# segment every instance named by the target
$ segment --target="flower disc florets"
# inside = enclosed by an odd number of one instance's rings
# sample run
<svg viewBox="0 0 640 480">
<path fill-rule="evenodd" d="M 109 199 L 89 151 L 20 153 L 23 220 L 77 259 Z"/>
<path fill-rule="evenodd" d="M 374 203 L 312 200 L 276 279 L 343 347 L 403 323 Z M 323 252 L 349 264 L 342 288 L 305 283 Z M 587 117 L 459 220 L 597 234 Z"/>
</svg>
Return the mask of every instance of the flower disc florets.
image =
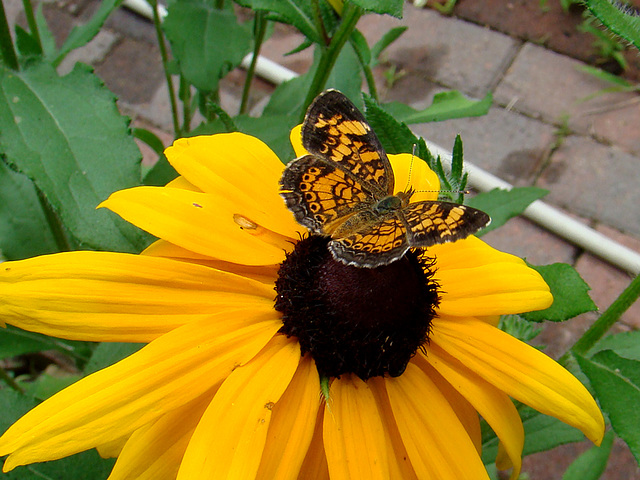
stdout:
<svg viewBox="0 0 640 480">
<path fill-rule="evenodd" d="M 352 372 L 364 380 L 376 376 L 400 376 L 416 350 L 427 343 L 431 324 L 439 300 L 438 285 L 432 278 L 435 271 L 432 261 L 411 251 L 398 261 L 376 268 L 360 268 L 346 265 L 335 260 L 327 248 L 329 237 L 311 236 L 300 241 L 281 265 L 276 283 L 277 294 L 275 308 L 282 313 L 284 325 L 281 332 L 298 338 L 302 354 L 309 352 L 315 360 L 319 373 L 329 378 Z"/>
</svg>

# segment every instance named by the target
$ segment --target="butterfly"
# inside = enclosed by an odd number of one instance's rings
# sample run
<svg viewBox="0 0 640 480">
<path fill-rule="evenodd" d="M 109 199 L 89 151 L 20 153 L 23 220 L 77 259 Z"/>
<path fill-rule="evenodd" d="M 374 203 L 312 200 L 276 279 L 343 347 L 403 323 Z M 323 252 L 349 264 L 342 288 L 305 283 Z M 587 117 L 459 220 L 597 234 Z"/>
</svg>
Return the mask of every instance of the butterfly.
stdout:
<svg viewBox="0 0 640 480">
<path fill-rule="evenodd" d="M 490 222 L 490 217 L 480 210 L 450 202 L 436 201 L 410 201 L 414 192 L 412 188 L 394 195 L 394 173 L 382 145 L 363 115 L 345 95 L 336 90 L 327 90 L 316 97 L 308 109 L 302 127 L 302 144 L 309 154 L 293 160 L 286 166 L 280 181 L 280 194 L 298 222 L 314 233 L 331 237 L 328 247 L 334 258 L 350 266 L 373 268 L 388 264 L 401 258 L 410 248 L 430 246 L 462 239 L 478 231 Z"/>
</svg>

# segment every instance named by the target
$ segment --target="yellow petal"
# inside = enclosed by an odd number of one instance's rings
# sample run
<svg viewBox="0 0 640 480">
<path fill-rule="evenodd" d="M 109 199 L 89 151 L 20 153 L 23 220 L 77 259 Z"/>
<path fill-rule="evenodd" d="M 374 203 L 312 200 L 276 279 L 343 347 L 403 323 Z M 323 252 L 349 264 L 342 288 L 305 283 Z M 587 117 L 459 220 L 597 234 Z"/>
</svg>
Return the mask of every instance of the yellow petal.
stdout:
<svg viewBox="0 0 640 480">
<path fill-rule="evenodd" d="M 5 471 L 24 464 L 60 458 L 104 444 L 131 433 L 163 414 L 192 400 L 210 390 L 237 367 L 251 359 L 273 336 L 281 326 L 281 321 L 263 314 L 237 316 L 221 315 L 186 325 L 166 334 L 132 355 L 114 365 L 93 374 L 64 389 L 29 412 L 10 427 L 0 439 L 0 455 L 11 454 L 5 462 Z"/>
<path fill-rule="evenodd" d="M 313 436 L 320 403 L 320 383 L 317 370 L 311 357 L 307 355 L 302 360 L 289 386 L 274 408 L 267 436 L 267 440 L 258 473 L 256 479 L 270 480 L 276 478 L 283 480 L 297 478 Z"/>
<path fill-rule="evenodd" d="M 543 309 L 551 305 L 553 299 L 548 286 L 540 275 L 519 258 L 494 249 L 474 236 L 454 243 L 430 247 L 425 254 L 430 257 L 435 255 L 437 270 L 433 278 L 440 284 L 442 294 L 439 309 L 440 315 L 465 316 L 486 316 L 525 312 Z"/>
<path fill-rule="evenodd" d="M 355 375 L 347 374 L 334 380 L 331 385 L 331 405 L 325 407 L 323 430 L 323 441 L 331 479 L 336 480 L 363 480 L 388 478 L 389 470 L 384 430 L 375 398 L 369 386 Z"/>
<path fill-rule="evenodd" d="M 483 322 L 470 318 L 465 320 L 447 321 L 443 319 L 434 319 L 431 343 L 438 346 L 488 382 L 512 397 L 528 405 L 542 413 L 552 416 L 580 430 L 595 443 L 599 443 L 604 433 L 604 422 L 601 412 L 586 388 L 570 373 L 550 358 L 538 350 Z"/>
<path fill-rule="evenodd" d="M 0 265 L 0 316 L 10 323 L 24 329 L 59 337 L 84 340 L 134 342 L 147 342 L 183 324 L 223 312 L 252 307 L 264 311 L 271 310 L 273 298 L 273 286 L 240 276 L 198 265 L 163 258 L 106 252 L 68 252 L 13 262 L 6 262 Z"/>
<path fill-rule="evenodd" d="M 372 377 L 367 382 L 374 395 L 381 413 L 380 414 L 384 429 L 384 433 L 383 437 L 387 444 L 386 448 L 388 453 L 389 473 L 389 478 L 407 480 L 418 479 L 409 460 L 409 457 L 402 440 L 400 433 L 396 424 L 383 377 Z"/>
<path fill-rule="evenodd" d="M 459 393 L 463 395 L 492 428 L 502 443 L 514 469 L 512 478 L 518 478 L 522 463 L 521 459 L 524 442 L 524 431 L 520 417 L 515 407 L 508 396 L 481 378 L 434 344 L 430 344 L 427 356 L 417 355 L 414 360 L 417 364 L 423 368 L 425 363 L 430 365 L 438 371 Z"/>
<path fill-rule="evenodd" d="M 410 154 L 396 154 L 388 156 L 394 172 L 395 180 L 395 193 L 408 191 L 411 187 L 415 192 L 411 198 L 411 202 L 427 200 L 437 200 L 440 184 L 436 173 L 431 170 L 423 160 Z"/>
<path fill-rule="evenodd" d="M 476 480 L 489 478 L 472 441 L 446 398 L 429 377 L 414 364 L 410 362 L 401 377 L 386 379 L 387 390 L 396 421 L 411 462 L 419 478 L 445 480 Z"/>
<path fill-rule="evenodd" d="M 240 133 L 231 133 L 177 139 L 164 153 L 174 168 L 190 182 L 204 192 L 214 195 L 216 204 L 228 200 L 232 201 L 238 211 L 249 218 L 271 230 L 293 236 L 300 229 L 278 193 L 280 179 L 284 166 L 267 145 L 257 138 Z"/>
<path fill-rule="evenodd" d="M 252 265 L 261 265 L 279 263 L 284 259 L 284 251 L 291 248 L 291 238 L 282 235 L 270 230 L 249 214 L 239 208 L 229 199 L 224 200 L 210 194 L 163 187 L 137 187 L 116 192 L 100 205 L 110 209 L 128 221 L 156 236 L 181 247 L 203 255 L 231 262 Z"/>
<path fill-rule="evenodd" d="M 150 256 L 170 258 L 178 260 L 184 260 L 214 269 L 219 270 L 255 280 L 272 286 L 277 278 L 279 268 L 279 264 L 267 265 L 256 265 L 256 266 L 232 263 L 214 259 L 182 248 L 163 240 L 157 240 L 144 250 L 141 254 Z"/>
<path fill-rule="evenodd" d="M 252 361 L 237 369 L 225 380 L 207 409 L 193 435 L 186 452 L 178 476 L 178 480 L 229 478 L 236 479 L 255 479 L 264 447 L 271 418 L 272 410 L 288 386 L 298 366 L 300 359 L 300 348 L 297 342 L 282 335 L 277 335 Z"/>
<path fill-rule="evenodd" d="M 188 443 L 205 409 L 211 400 L 213 394 L 206 394 L 180 407 L 168 412 L 157 420 L 135 431 L 131 436 L 118 458 L 108 480 L 174 480 Z"/>
<path fill-rule="evenodd" d="M 304 148 L 302 144 L 302 139 L 301 132 L 302 126 L 301 124 L 294 127 L 293 128 L 290 133 L 290 141 L 294 150 L 296 157 L 300 157 L 309 154 Z"/>
<path fill-rule="evenodd" d="M 301 480 L 329 480 L 329 475 L 328 466 L 323 444 L 323 427 L 324 409 L 319 409 L 317 418 L 315 424 L 315 428 L 312 440 L 303 463 L 300 469 L 300 473 L 298 477 Z"/>
</svg>

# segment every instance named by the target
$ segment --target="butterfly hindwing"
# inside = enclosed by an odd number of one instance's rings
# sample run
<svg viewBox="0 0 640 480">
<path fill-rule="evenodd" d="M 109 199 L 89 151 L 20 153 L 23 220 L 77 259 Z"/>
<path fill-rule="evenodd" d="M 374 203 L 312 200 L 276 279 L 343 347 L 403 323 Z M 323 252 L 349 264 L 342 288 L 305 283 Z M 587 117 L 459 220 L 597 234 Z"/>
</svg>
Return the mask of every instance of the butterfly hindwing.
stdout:
<svg viewBox="0 0 640 480">
<path fill-rule="evenodd" d="M 491 219 L 487 214 L 474 208 L 449 202 L 433 201 L 423 201 L 410 204 L 401 211 L 409 230 L 409 244 L 414 247 L 427 246 L 455 241 L 466 237 L 487 225 Z"/>
<path fill-rule="evenodd" d="M 383 219 L 363 226 L 361 230 L 331 241 L 329 247 L 335 257 L 340 259 L 345 263 L 369 268 L 387 264 L 402 257 L 409 248 L 406 238 L 407 232 L 404 222 L 396 214 L 392 214 Z"/>
<path fill-rule="evenodd" d="M 304 148 L 312 154 L 333 163 L 353 177 L 377 199 L 393 194 L 394 182 L 393 172 L 387 156 L 378 139 L 359 110 L 341 93 L 335 90 L 329 90 L 319 95 L 308 109 L 302 128 L 302 139 Z"/>
</svg>

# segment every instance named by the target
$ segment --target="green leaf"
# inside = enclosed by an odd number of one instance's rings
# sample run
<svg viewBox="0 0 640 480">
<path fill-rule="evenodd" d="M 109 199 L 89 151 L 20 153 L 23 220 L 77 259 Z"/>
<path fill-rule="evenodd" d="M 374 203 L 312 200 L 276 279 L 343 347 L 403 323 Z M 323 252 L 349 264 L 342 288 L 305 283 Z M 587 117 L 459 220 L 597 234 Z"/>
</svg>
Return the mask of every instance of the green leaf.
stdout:
<svg viewBox="0 0 640 480">
<path fill-rule="evenodd" d="M 365 95 L 364 100 L 367 120 L 381 142 L 386 152 L 391 154 L 406 153 L 412 152 L 413 146 L 417 144 L 418 140 L 405 123 L 397 120 L 390 114 L 373 100 L 370 96 Z"/>
<path fill-rule="evenodd" d="M 620 356 L 628 359 L 640 361 L 640 330 L 637 330 L 629 332 L 623 332 L 607 336 L 600 340 L 593 348 L 594 352 L 606 350 L 611 350 Z"/>
<path fill-rule="evenodd" d="M 159 137 L 149 130 L 141 128 L 133 128 L 132 133 L 134 137 L 148 145 L 153 151 L 159 155 L 163 153 L 165 147 L 162 141 Z"/>
<path fill-rule="evenodd" d="M 252 39 L 251 28 L 247 25 L 239 25 L 233 11 L 216 9 L 211 3 L 199 0 L 186 0 L 170 4 L 163 26 L 172 47 L 172 52 L 178 61 L 181 72 L 188 82 L 204 92 L 217 91 L 219 80 L 234 68 L 239 65 L 245 55 L 250 52 Z"/>
<path fill-rule="evenodd" d="M 24 382 L 19 383 L 23 387 L 26 394 L 40 401 L 43 401 L 81 379 L 82 375 L 65 373 L 61 375 L 58 370 L 58 375 L 52 375 L 46 372 L 39 375 L 34 381 Z"/>
<path fill-rule="evenodd" d="M 61 78 L 49 64 L 36 64 L 17 73 L 0 69 L 0 146 L 6 159 L 12 166 L 32 179 L 54 208 L 68 229 L 84 248 L 92 248 L 136 252 L 147 244 L 146 235 L 114 214 L 103 209 L 96 212 L 95 207 L 114 191 L 138 185 L 140 181 L 140 153 L 128 129 L 128 122 L 117 110 L 114 97 L 88 67 L 78 64 L 70 74 Z"/>
<path fill-rule="evenodd" d="M 623 358 L 617 355 L 612 351 L 608 350 L 596 354 L 590 359 L 580 356 L 575 356 L 582 371 L 587 375 L 599 401 L 601 408 L 607 415 L 616 434 L 626 442 L 636 461 L 640 463 L 640 409 L 636 408 L 640 403 L 640 362 Z"/>
<path fill-rule="evenodd" d="M 439 121 L 464 117 L 481 116 L 487 114 L 492 104 L 492 96 L 490 91 L 482 100 L 471 100 L 456 90 L 436 94 L 431 105 L 423 110 L 417 110 L 405 104 L 398 102 L 392 102 L 381 105 L 385 110 L 398 120 L 410 124 Z"/>
<path fill-rule="evenodd" d="M 472 198 L 468 198 L 466 204 L 483 211 L 490 215 L 491 219 L 491 223 L 481 231 L 482 235 L 501 226 L 510 219 L 519 215 L 533 202 L 545 196 L 549 191 L 536 187 L 515 187 L 510 190 L 505 190 L 497 188 L 490 191 L 481 193 Z"/>
<path fill-rule="evenodd" d="M 106 480 L 114 466 L 116 459 L 104 459 L 100 457 L 96 450 L 89 450 L 60 460 L 19 467 L 5 474 L 0 474 L 0 480 L 47 480 L 62 479 L 85 480 Z"/>
<path fill-rule="evenodd" d="M 129 356 L 143 348 L 145 344 L 115 342 L 99 343 L 86 367 L 84 373 L 88 375 L 114 364 Z"/>
<path fill-rule="evenodd" d="M 553 264 L 540 266 L 528 265 L 538 272 L 549 286 L 554 299 L 553 303 L 548 309 L 520 314 L 528 320 L 539 322 L 545 320 L 559 322 L 572 318 L 582 313 L 598 310 L 597 307 L 591 299 L 588 293 L 590 288 L 571 265 L 560 263 Z"/>
<path fill-rule="evenodd" d="M 159 157 L 157 161 L 144 177 L 143 184 L 149 186 L 163 186 L 178 177 L 178 172 L 172 167 L 163 154 Z"/>
<path fill-rule="evenodd" d="M 33 36 L 19 25 L 15 25 L 16 39 L 16 45 L 20 56 L 24 59 L 31 59 L 36 58 L 42 55 L 42 52 L 40 46 Z"/>
<path fill-rule="evenodd" d="M 381 14 L 387 14 L 398 18 L 402 18 L 403 8 L 403 0 L 351 0 L 352 3 L 362 8 L 366 11 Z"/>
<path fill-rule="evenodd" d="M 579 442 L 584 440 L 584 435 L 578 430 L 568 425 L 553 417 L 548 416 L 538 412 L 530 407 L 521 405 L 518 409 L 522 420 L 525 433 L 525 442 L 523 452 L 523 456 L 529 455 L 535 453 L 549 450 L 560 445 L 571 443 Z M 488 427 L 483 430 L 482 460 L 485 464 L 489 464 L 495 461 L 498 450 L 498 440 L 493 431 Z"/>
<path fill-rule="evenodd" d="M 380 39 L 379 41 L 375 43 L 371 49 L 371 54 L 375 64 L 379 59 L 381 54 L 409 28 L 405 26 L 400 27 L 395 27 L 386 32 Z"/>
<path fill-rule="evenodd" d="M 292 25 L 296 28 L 308 39 L 316 43 L 322 43 L 322 39 L 320 35 L 316 30 L 311 3 L 307 0 L 242 0 L 238 2 L 243 6 L 256 10 L 265 10 L 271 12 L 277 13 L 283 22 Z"/>
<path fill-rule="evenodd" d="M 599 447 L 595 446 L 591 448 L 578 457 L 568 468 L 563 475 L 562 480 L 598 480 L 604 472 L 606 468 L 613 444 L 614 436 L 612 431 L 608 431 L 605 435 L 602 443 Z"/>
<path fill-rule="evenodd" d="M 25 176 L 12 170 L 0 161 L 0 253 L 8 260 L 17 260 L 58 251 L 57 246 L 38 198 L 38 194 L 31 180 Z"/>
<path fill-rule="evenodd" d="M 635 15 L 626 13 L 608 0 L 585 0 L 585 4 L 591 13 L 610 30 L 617 35 L 632 43 L 636 48 L 640 49 L 640 17 Z"/>
<path fill-rule="evenodd" d="M 9 325 L 5 328 L 0 329 L 0 358 L 6 358 L 19 355 L 38 352 L 46 350 L 56 350 L 68 354 L 76 348 L 83 349 L 83 345 L 87 342 L 77 342 L 55 338 L 41 334 L 20 329 Z"/>
<path fill-rule="evenodd" d="M 54 66 L 59 65 L 68 53 L 75 49 L 85 45 L 97 35 L 111 13 L 122 4 L 123 0 L 103 0 L 94 14 L 88 21 L 80 25 L 73 27 L 53 62 Z"/>
<path fill-rule="evenodd" d="M 542 331 L 542 327 L 539 325 L 525 320 L 518 315 L 511 314 L 513 315 L 503 315 L 500 319 L 499 328 L 514 337 L 524 342 L 529 342 L 538 336 Z"/>
</svg>

